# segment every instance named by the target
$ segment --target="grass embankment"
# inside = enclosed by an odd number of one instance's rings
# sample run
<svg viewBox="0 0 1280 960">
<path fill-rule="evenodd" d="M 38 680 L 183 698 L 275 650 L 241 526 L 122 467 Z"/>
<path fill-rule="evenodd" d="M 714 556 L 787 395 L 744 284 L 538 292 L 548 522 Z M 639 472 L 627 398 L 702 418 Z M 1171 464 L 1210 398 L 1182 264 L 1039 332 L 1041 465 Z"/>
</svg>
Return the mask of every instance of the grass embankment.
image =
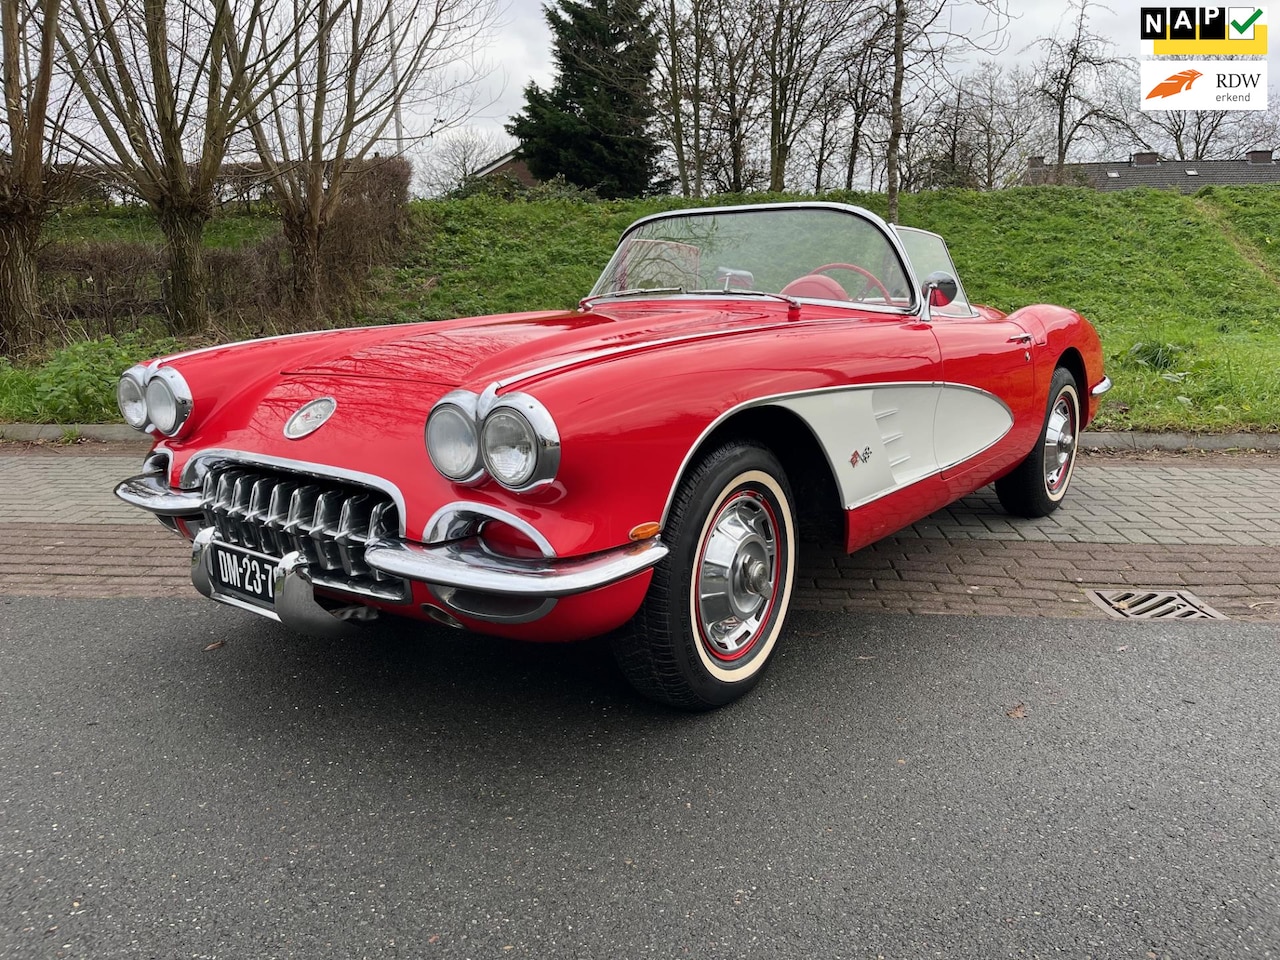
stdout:
<svg viewBox="0 0 1280 960">
<path fill-rule="evenodd" d="M 971 298 L 1007 310 L 1033 302 L 1061 303 L 1078 309 L 1093 321 L 1102 335 L 1110 375 L 1116 385 L 1105 404 L 1100 425 L 1115 429 L 1280 431 L 1280 188 L 1208 188 L 1195 197 L 1149 191 L 1102 194 L 1082 189 L 1023 188 L 997 193 L 945 191 L 903 197 L 902 221 L 946 236 Z M 425 320 L 526 309 L 569 307 L 588 291 L 626 225 L 639 216 L 683 205 L 673 198 L 606 204 L 554 199 L 528 203 L 479 198 L 414 205 L 414 233 L 395 267 L 376 272 L 360 322 Z M 54 390 L 41 372 L 0 368 L 0 419 L 52 420 L 115 419 L 109 384 L 97 397 L 89 389 L 75 416 L 56 406 L 31 404 L 36 393 Z M 256 239 L 263 224 L 258 218 L 238 218 L 219 235 Z M 854 202 L 884 214 L 883 196 L 837 194 L 829 198 Z M 86 236 L 122 225 L 98 223 L 59 224 L 59 231 L 83 230 Z M 116 361 L 115 346 L 79 349 L 102 359 L 102 370 Z M 131 360 L 156 351 L 139 341 L 119 349 Z M 83 353 L 72 366 L 94 380 Z"/>
</svg>

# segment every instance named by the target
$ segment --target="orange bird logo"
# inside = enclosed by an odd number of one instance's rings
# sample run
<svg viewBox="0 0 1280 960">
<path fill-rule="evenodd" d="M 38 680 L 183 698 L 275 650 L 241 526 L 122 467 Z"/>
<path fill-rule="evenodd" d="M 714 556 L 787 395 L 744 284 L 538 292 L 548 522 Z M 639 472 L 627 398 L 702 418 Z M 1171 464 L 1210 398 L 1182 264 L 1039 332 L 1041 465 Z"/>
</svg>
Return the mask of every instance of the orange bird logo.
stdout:
<svg viewBox="0 0 1280 960">
<path fill-rule="evenodd" d="M 1147 94 L 1145 99 L 1150 99 L 1158 97 L 1162 98 L 1172 96 L 1190 90 L 1195 80 L 1202 76 L 1202 73 L 1193 69 L 1189 69 L 1173 75 L 1158 84 Z"/>
</svg>

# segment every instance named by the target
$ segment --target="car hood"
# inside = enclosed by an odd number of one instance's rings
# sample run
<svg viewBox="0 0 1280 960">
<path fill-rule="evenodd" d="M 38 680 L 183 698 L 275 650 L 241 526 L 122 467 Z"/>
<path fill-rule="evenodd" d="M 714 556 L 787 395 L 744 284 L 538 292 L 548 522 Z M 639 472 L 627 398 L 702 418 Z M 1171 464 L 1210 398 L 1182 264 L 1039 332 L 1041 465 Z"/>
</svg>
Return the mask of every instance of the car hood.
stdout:
<svg viewBox="0 0 1280 960">
<path fill-rule="evenodd" d="M 332 351 L 328 356 L 314 356 L 282 371 L 287 376 L 312 377 L 350 377 L 368 380 L 407 381 L 450 387 L 502 379 L 540 368 L 661 341 L 706 335 L 778 319 L 770 304 L 685 303 L 678 305 L 630 305 L 584 312 L 536 313 L 412 325 L 399 336 Z"/>
</svg>

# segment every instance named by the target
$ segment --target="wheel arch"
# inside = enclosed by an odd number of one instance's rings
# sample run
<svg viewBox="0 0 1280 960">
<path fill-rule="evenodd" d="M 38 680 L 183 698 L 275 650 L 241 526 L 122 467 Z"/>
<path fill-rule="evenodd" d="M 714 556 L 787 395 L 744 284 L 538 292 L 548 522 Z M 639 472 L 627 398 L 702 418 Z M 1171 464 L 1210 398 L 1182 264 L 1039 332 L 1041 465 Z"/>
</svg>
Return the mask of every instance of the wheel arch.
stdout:
<svg viewBox="0 0 1280 960">
<path fill-rule="evenodd" d="M 795 502 L 799 535 L 802 540 L 843 543 L 844 514 L 838 488 L 830 461 L 808 422 L 798 414 L 781 406 L 766 404 L 736 410 L 718 420 L 701 436 L 688 453 L 675 479 L 663 513 L 664 526 L 677 489 L 704 454 L 726 443 L 740 441 L 764 445 L 779 460 L 790 484 Z"/>
<path fill-rule="evenodd" d="M 1060 367 L 1066 369 L 1074 378 L 1083 406 L 1084 400 L 1089 395 L 1089 381 L 1083 357 L 1075 347 L 1068 347 L 1062 353 L 1055 364 L 1055 368 Z"/>
</svg>

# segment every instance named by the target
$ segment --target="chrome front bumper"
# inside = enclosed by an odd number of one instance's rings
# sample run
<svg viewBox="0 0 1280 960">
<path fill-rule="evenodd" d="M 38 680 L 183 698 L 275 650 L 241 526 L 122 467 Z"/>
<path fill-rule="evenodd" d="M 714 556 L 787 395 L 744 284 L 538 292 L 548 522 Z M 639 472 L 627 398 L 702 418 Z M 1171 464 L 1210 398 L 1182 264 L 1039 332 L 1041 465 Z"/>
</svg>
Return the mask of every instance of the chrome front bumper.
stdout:
<svg viewBox="0 0 1280 960">
<path fill-rule="evenodd" d="M 546 555 L 534 558 L 513 558 L 492 553 L 474 534 L 477 522 L 496 520 L 527 528 L 527 523 L 493 508 L 454 503 L 442 509 L 428 526 L 428 536 L 442 537 L 439 542 L 423 544 L 396 538 L 373 539 L 365 547 L 364 560 L 369 567 L 392 576 L 425 584 L 439 604 L 450 613 L 493 623 L 522 623 L 540 619 L 552 610 L 559 599 L 607 587 L 652 568 L 668 554 L 668 547 L 657 537 L 583 557 L 559 558 L 550 553 L 550 544 L 529 528 Z M 353 598 L 353 606 L 333 611 L 318 604 L 304 557 L 295 551 L 278 560 L 274 611 L 219 591 L 212 570 L 211 544 L 217 532 L 213 527 L 204 527 L 193 540 L 192 579 L 198 591 L 209 598 L 280 621 L 300 632 L 322 635 L 345 634 L 357 609 L 369 609 Z M 127 479 L 114 489 L 118 498 L 163 518 L 200 516 L 204 510 L 201 491 L 173 490 L 161 474 L 149 473 Z"/>
</svg>

